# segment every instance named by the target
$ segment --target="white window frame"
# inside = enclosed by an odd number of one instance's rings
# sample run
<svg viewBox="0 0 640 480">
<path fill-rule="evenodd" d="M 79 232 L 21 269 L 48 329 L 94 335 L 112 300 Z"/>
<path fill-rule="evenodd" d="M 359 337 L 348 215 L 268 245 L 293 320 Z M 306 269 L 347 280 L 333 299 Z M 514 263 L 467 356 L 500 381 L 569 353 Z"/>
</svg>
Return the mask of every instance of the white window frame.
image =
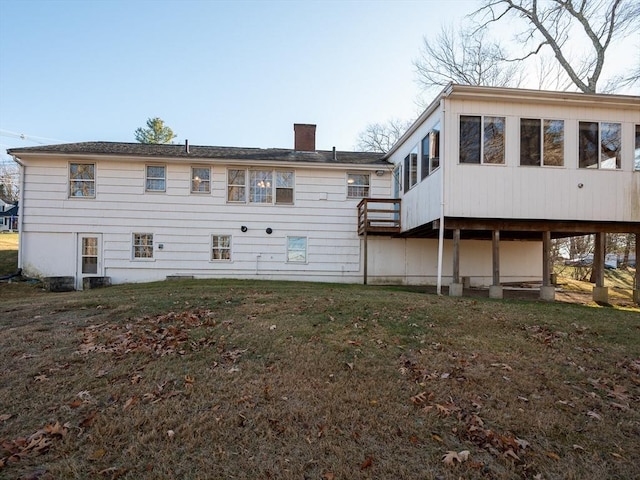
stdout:
<svg viewBox="0 0 640 480">
<path fill-rule="evenodd" d="M 519 154 L 519 165 L 525 167 L 536 167 L 559 168 L 564 167 L 566 136 L 565 121 L 562 119 L 557 119 L 533 117 L 521 117 L 519 127 L 519 141 L 520 145 Z M 540 157 L 538 164 L 522 164 L 522 120 L 532 120 L 540 122 L 539 129 L 540 141 L 538 146 Z M 554 165 L 545 163 L 545 159 L 546 155 L 545 150 L 545 131 L 547 127 L 547 122 L 562 122 L 562 163 L 559 165 Z"/>
<path fill-rule="evenodd" d="M 82 163 L 70 162 L 68 171 L 69 175 L 69 198 L 90 199 L 96 199 L 96 163 Z M 73 172 L 74 167 L 92 167 L 91 178 L 73 178 Z M 82 186 L 78 187 L 79 186 L 74 187 L 74 184 L 86 185 L 89 189 L 87 194 L 82 194 L 78 195 L 73 193 L 81 193 L 85 190 Z M 81 175 L 81 172 L 76 172 L 76 175 Z"/>
<path fill-rule="evenodd" d="M 162 164 L 145 164 L 145 192 L 154 193 L 162 193 L 166 192 L 167 170 L 166 165 Z M 162 177 L 150 176 L 149 173 L 149 168 L 162 168 L 163 172 Z M 158 181 L 162 181 L 162 189 L 158 188 L 150 188 L 150 182 L 156 182 Z"/>
<path fill-rule="evenodd" d="M 190 190 L 192 194 L 202 195 L 203 194 L 211 194 L 211 167 L 207 166 L 203 166 L 193 165 L 190 170 L 191 174 L 190 183 Z M 208 175 L 208 179 L 203 179 L 198 175 L 195 174 L 195 170 L 206 171 Z M 205 189 L 200 189 L 203 185 Z M 193 188 L 195 187 L 197 183 L 197 187 Z"/>
<path fill-rule="evenodd" d="M 215 263 L 224 262 L 228 263 L 232 261 L 232 250 L 233 240 L 232 235 L 224 234 L 211 234 L 210 257 L 210 261 Z M 217 250 L 221 252 L 225 251 L 228 252 L 228 258 L 215 258 L 214 252 Z M 220 244 L 216 245 L 216 240 L 220 241 L 222 239 L 228 239 L 228 246 L 220 246 Z"/>
<path fill-rule="evenodd" d="M 370 198 L 371 182 L 371 173 L 367 172 L 348 172 L 346 181 L 347 185 L 347 198 Z M 356 183 L 356 177 L 365 177 L 368 179 L 366 183 Z M 362 195 L 360 194 L 361 190 L 366 190 L 366 194 Z"/>
<path fill-rule="evenodd" d="M 227 168 L 227 203 L 261 205 L 293 205 L 295 202 L 295 170 L 273 169 L 265 169 Z M 244 173 L 244 184 L 229 184 L 229 172 L 236 171 Z M 243 197 L 241 200 L 231 200 L 229 194 L 231 188 L 242 189 Z M 291 190 L 291 201 L 279 200 L 278 190 Z M 288 174 L 291 180 L 291 186 L 279 186 L 284 174 Z M 265 194 L 257 197 L 258 193 Z M 259 178 L 260 173 L 265 174 Z"/>
<path fill-rule="evenodd" d="M 479 165 L 506 166 L 506 161 L 507 139 L 506 132 L 507 128 L 506 121 L 507 120 L 506 116 L 492 115 L 460 114 L 458 124 L 458 163 L 461 165 Z M 468 118 L 472 117 L 480 119 L 480 134 L 479 139 L 480 143 L 479 162 L 461 162 L 461 150 L 460 145 L 462 138 L 461 124 L 464 117 Z M 501 162 L 489 162 L 485 161 L 486 149 L 486 139 L 485 139 L 487 119 L 501 119 L 503 127 L 502 136 L 502 149 Z"/>
<path fill-rule="evenodd" d="M 578 169 L 584 169 L 614 171 L 622 169 L 623 146 L 622 137 L 622 122 L 591 121 L 578 121 Z M 602 135 L 602 126 L 607 124 L 618 125 L 620 137 L 619 139 L 620 147 L 619 154 L 620 160 L 615 160 L 615 168 L 607 167 L 603 167 L 602 148 L 602 144 L 603 140 Z M 582 151 L 580 143 L 581 128 L 581 124 L 596 124 L 598 129 L 597 150 L 597 163 L 586 166 L 581 166 L 581 153 Z M 603 161 L 609 160 L 616 157 L 611 157 Z"/>
<path fill-rule="evenodd" d="M 308 264 L 308 237 L 304 236 L 286 236 L 286 263 L 303 264 Z M 291 246 L 291 241 L 294 239 L 304 239 L 304 249 L 298 249 L 300 248 L 292 249 Z M 292 259 L 292 254 L 302 252 L 303 260 L 296 260 Z"/>
<path fill-rule="evenodd" d="M 147 232 L 133 232 L 132 235 L 132 260 L 137 261 L 152 261 L 155 259 L 154 254 L 154 234 Z M 150 255 L 148 256 L 137 256 L 136 254 L 139 250 L 144 248 L 149 249 Z M 137 236 L 145 236 L 150 237 L 150 244 L 148 243 L 137 242 Z"/>
</svg>

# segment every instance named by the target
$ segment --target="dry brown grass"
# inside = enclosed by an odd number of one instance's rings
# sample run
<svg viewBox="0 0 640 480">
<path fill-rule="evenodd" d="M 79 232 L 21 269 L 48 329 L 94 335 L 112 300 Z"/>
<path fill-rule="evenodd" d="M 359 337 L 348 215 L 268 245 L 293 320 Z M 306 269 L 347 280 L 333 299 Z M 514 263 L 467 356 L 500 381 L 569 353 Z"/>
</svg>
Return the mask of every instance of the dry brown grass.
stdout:
<svg viewBox="0 0 640 480">
<path fill-rule="evenodd" d="M 533 302 L 440 297 L 398 288 L 234 281 L 188 281 L 112 287 L 93 291 L 52 294 L 24 284 L 0 284 L 0 349 L 3 359 L 0 388 L 0 478 L 38 478 L 215 479 L 219 478 L 338 479 L 379 478 L 389 479 L 638 478 L 640 442 L 640 311 Z M 468 460 L 448 465 L 442 458 L 449 452 L 470 451 Z"/>
</svg>

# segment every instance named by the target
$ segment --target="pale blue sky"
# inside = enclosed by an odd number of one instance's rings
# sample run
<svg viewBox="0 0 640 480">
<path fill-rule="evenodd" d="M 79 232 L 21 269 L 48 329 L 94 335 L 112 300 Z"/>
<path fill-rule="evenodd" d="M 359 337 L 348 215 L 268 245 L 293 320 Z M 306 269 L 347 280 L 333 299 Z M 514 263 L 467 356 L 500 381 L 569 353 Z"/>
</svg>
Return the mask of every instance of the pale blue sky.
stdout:
<svg viewBox="0 0 640 480">
<path fill-rule="evenodd" d="M 150 117 L 159 116 L 174 130 L 180 143 L 189 138 L 190 144 L 293 148 L 293 123 L 317 123 L 317 148 L 355 149 L 358 133 L 370 122 L 382 122 L 392 118 L 412 119 L 419 112 L 415 100 L 418 93 L 412 61 L 418 56 L 424 34 L 436 34 L 442 24 L 456 23 L 478 6 L 477 0 L 347 0 L 285 1 L 141 0 L 0 0 L 0 150 L 44 143 L 87 141 L 134 141 L 134 131 Z M 16 138 L 14 134 L 26 134 L 27 140 Z"/>
<path fill-rule="evenodd" d="M 37 145 L 5 133 L 19 133 L 46 143 L 50 139 L 66 141 L 135 141 L 133 132 L 151 116 L 159 116 L 177 133 L 180 143 L 186 138 L 193 144 L 293 148 L 293 123 L 317 123 L 317 147 L 323 149 L 354 149 L 357 135 L 369 122 L 416 116 L 416 89 L 412 61 L 418 55 L 423 35 L 430 29 L 437 30 L 442 20 L 454 20 L 472 10 L 475 0 L 421 1 L 244 1 L 34 0 L 0 0 L 0 134 L 0 148 Z"/>
</svg>

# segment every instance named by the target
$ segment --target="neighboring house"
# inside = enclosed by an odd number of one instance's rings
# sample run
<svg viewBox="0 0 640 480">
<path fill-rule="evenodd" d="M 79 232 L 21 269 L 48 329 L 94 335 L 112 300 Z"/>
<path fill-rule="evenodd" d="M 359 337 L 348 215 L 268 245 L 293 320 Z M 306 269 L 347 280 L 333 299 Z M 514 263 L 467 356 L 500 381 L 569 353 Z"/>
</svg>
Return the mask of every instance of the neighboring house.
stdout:
<svg viewBox="0 0 640 480">
<path fill-rule="evenodd" d="M 20 265 L 28 275 L 76 277 L 78 289 L 84 276 L 109 276 L 113 283 L 157 280 L 176 275 L 210 278 L 223 277 L 408 284 L 452 284 L 451 293 L 459 295 L 463 282 L 475 286 L 492 286 L 492 295 L 500 297 L 502 283 L 542 280 L 549 296 L 549 240 L 553 237 L 597 232 L 600 244 L 605 232 L 640 233 L 640 173 L 635 159 L 640 148 L 640 97 L 568 93 L 451 85 L 445 89 L 386 155 L 361 152 L 316 151 L 314 125 L 296 125 L 294 150 L 93 142 L 11 149 L 10 153 L 22 167 Z"/>
<path fill-rule="evenodd" d="M 0 232 L 7 232 L 5 231 L 13 232 L 18 230 L 18 204 L 8 204 L 0 200 Z"/>
</svg>

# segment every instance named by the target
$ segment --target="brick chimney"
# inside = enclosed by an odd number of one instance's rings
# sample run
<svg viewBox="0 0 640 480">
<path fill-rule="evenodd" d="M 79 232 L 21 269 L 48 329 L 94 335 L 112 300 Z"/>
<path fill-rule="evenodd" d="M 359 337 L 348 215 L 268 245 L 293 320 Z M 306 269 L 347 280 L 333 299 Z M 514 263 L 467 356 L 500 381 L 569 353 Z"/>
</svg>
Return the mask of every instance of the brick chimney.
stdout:
<svg viewBox="0 0 640 480">
<path fill-rule="evenodd" d="M 294 145 L 294 149 L 298 151 L 316 151 L 315 139 L 316 125 L 312 124 L 294 124 L 294 134 L 295 140 Z"/>
</svg>

